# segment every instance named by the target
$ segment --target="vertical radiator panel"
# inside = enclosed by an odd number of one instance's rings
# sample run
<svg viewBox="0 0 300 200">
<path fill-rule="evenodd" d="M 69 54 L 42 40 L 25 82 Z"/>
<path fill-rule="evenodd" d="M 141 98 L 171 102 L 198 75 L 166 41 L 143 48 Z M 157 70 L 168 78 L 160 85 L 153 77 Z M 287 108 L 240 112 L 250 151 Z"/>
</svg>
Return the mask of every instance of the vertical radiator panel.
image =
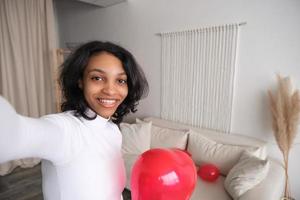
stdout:
<svg viewBox="0 0 300 200">
<path fill-rule="evenodd" d="M 234 82 L 237 48 L 239 25 L 236 24 L 215 27 L 211 27 L 194 30 L 164 33 L 161 34 L 162 44 L 162 78 L 161 101 L 161 117 L 167 119 L 193 125 L 198 127 L 202 127 L 219 130 L 226 132 L 230 132 L 232 111 Z"/>
</svg>

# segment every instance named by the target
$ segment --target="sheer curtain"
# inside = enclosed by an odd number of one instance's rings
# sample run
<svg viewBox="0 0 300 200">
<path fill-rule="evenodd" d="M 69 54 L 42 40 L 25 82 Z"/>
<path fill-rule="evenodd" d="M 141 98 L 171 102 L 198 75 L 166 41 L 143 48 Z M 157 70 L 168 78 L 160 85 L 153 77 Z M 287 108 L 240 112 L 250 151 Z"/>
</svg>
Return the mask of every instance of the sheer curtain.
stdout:
<svg viewBox="0 0 300 200">
<path fill-rule="evenodd" d="M 55 60 L 57 44 L 54 13 L 52 0 L 1 0 L 0 3 L 0 94 L 6 98 L 15 108 L 20 114 L 32 117 L 38 117 L 45 114 L 55 112 L 54 87 L 54 73 L 53 68 Z M 0 174 L 3 175 L 10 172 L 18 165 L 25 167 L 34 165 L 38 163 L 39 159 L 21 159 L 23 160 L 14 161 L 0 165 Z"/>
</svg>

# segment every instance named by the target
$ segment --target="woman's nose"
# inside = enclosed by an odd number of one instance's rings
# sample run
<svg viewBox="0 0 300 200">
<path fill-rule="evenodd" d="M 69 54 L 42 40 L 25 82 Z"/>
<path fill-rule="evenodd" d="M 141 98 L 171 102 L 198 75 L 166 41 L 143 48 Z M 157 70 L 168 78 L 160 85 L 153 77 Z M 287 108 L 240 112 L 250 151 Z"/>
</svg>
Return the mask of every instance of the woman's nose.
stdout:
<svg viewBox="0 0 300 200">
<path fill-rule="evenodd" d="M 116 90 L 115 84 L 108 82 L 104 85 L 104 86 L 102 90 L 102 92 L 104 92 L 106 94 L 110 95 L 115 94 Z"/>
</svg>

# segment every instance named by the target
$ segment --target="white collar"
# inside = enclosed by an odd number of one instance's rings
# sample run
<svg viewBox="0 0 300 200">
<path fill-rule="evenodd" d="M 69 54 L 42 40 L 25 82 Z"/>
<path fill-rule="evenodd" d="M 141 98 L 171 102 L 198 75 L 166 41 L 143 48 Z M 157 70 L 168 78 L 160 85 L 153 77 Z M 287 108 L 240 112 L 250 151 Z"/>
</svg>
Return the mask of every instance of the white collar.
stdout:
<svg viewBox="0 0 300 200">
<path fill-rule="evenodd" d="M 88 120 L 83 118 L 84 117 L 79 117 L 85 121 L 85 123 L 95 125 L 97 126 L 102 125 L 104 126 L 105 125 L 110 121 L 111 121 L 110 118 L 105 118 L 99 115 L 94 111 L 92 109 L 88 108 L 85 113 L 88 117 L 94 117 L 96 113 L 96 118 L 92 120 Z"/>
</svg>

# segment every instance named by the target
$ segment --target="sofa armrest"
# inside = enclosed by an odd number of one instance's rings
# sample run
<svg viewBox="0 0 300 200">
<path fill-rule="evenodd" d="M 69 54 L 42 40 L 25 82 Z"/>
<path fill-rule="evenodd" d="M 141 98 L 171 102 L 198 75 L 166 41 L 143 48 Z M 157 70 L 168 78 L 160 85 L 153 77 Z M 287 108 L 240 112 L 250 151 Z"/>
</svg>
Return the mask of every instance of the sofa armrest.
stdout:
<svg viewBox="0 0 300 200">
<path fill-rule="evenodd" d="M 259 200 L 265 200 L 267 199 L 278 200 L 282 197 L 284 189 L 285 176 L 284 171 L 282 164 L 275 160 L 269 158 L 270 162 L 270 168 L 267 177 L 259 184 L 247 192 L 238 199 L 241 200 L 254 200 L 252 199 Z"/>
</svg>

